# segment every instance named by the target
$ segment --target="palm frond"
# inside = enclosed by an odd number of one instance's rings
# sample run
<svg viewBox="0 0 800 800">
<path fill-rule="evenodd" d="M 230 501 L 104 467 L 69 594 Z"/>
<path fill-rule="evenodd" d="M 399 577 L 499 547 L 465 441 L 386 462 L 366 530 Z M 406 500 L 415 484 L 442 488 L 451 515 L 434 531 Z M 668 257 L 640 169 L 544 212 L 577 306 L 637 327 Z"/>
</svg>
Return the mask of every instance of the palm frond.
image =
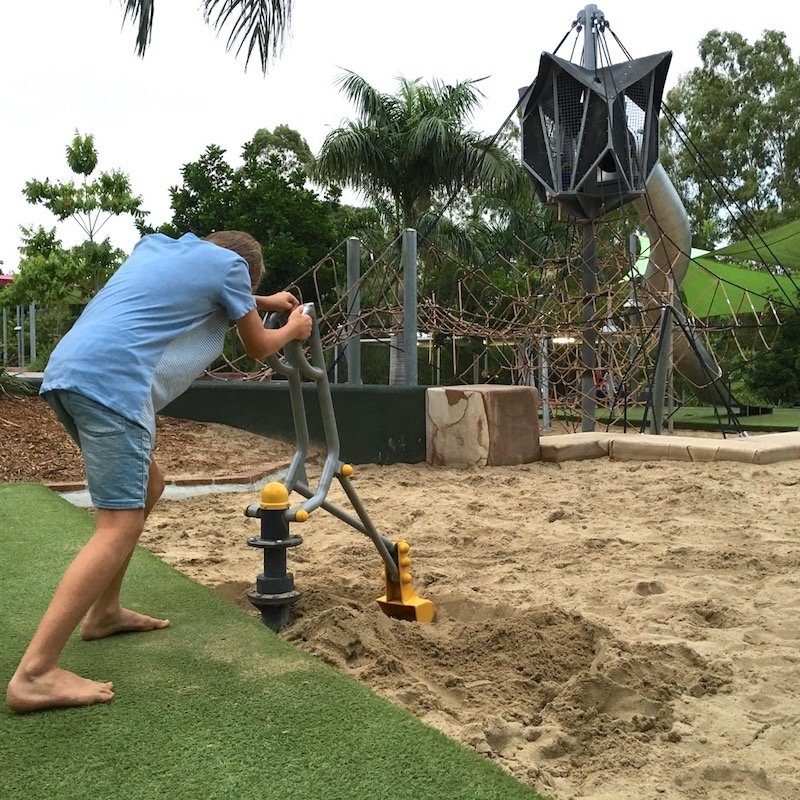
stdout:
<svg viewBox="0 0 800 800">
<path fill-rule="evenodd" d="M 37 392 L 32 385 L 10 373 L 6 372 L 5 368 L 0 365 L 0 395 L 15 398 L 19 398 L 35 394 Z"/>
<path fill-rule="evenodd" d="M 205 21 L 218 32 L 230 27 L 226 48 L 229 52 L 234 49 L 237 57 L 246 49 L 245 68 L 257 50 L 261 71 L 266 72 L 269 61 L 279 54 L 290 25 L 292 0 L 202 0 L 202 7 Z M 155 0 L 119 0 L 124 9 L 123 25 L 130 20 L 137 29 L 136 52 L 140 57 L 144 56 L 152 37 Z"/>
<path fill-rule="evenodd" d="M 154 14 L 154 0 L 121 0 L 124 6 L 123 26 L 130 19 L 132 24 L 137 27 L 136 48 L 137 55 L 144 56 L 147 47 L 151 40 Z"/>
<path fill-rule="evenodd" d="M 229 51 L 234 49 L 237 57 L 246 46 L 245 67 L 257 49 L 261 72 L 266 72 L 269 63 L 282 49 L 284 38 L 289 29 L 292 6 L 292 0 L 203 0 L 204 18 L 218 33 L 230 23 L 230 30 L 226 46 Z"/>
<path fill-rule="evenodd" d="M 363 122 L 385 126 L 398 117 L 399 113 L 398 102 L 395 96 L 382 93 L 378 91 L 359 75 L 351 71 L 347 70 L 340 76 L 335 81 L 350 102 L 356 107 L 359 119 Z"/>
<path fill-rule="evenodd" d="M 391 185 L 394 160 L 388 157 L 391 145 L 381 134 L 381 130 L 375 126 L 365 125 L 355 121 L 349 121 L 345 126 L 329 133 L 315 164 L 314 173 L 320 180 L 334 181 L 358 190 L 362 190 L 371 197 L 377 197 Z"/>
</svg>

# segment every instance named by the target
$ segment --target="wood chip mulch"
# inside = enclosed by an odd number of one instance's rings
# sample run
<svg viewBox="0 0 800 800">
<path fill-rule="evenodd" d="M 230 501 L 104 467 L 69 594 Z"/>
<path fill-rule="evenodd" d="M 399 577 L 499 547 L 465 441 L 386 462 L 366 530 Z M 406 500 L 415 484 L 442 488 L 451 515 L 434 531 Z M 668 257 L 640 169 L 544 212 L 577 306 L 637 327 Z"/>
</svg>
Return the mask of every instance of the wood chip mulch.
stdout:
<svg viewBox="0 0 800 800">
<path fill-rule="evenodd" d="M 38 397 L 13 398 L 0 396 L 0 483 L 25 482 L 77 482 L 85 480 L 80 452 L 48 405 Z M 157 418 L 157 454 L 159 465 L 166 470 L 189 473 L 196 470 L 209 471 L 209 452 L 202 435 L 207 426 L 203 423 L 162 417 Z M 224 471 L 225 461 L 221 459 L 220 469 Z"/>
</svg>

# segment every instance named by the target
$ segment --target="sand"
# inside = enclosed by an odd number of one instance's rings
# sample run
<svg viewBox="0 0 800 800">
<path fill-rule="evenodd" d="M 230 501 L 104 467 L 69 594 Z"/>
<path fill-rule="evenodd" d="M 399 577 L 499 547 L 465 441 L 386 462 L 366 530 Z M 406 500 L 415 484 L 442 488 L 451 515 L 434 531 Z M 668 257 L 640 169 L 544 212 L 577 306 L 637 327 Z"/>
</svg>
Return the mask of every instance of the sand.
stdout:
<svg viewBox="0 0 800 800">
<path fill-rule="evenodd" d="M 601 460 L 479 469 L 432 468 L 425 465 L 363 466 L 356 469 L 354 484 L 377 526 L 392 538 L 409 539 L 416 587 L 439 608 L 435 622 L 425 627 L 384 617 L 374 600 L 383 592 L 379 558 L 371 541 L 320 509 L 291 530 L 305 539 L 288 557 L 302 597 L 282 636 L 371 687 L 377 693 L 482 754 L 555 800 L 630 798 L 800 798 L 800 495 L 800 461 L 761 466 L 732 463 L 619 462 Z M 243 509 L 259 497 L 252 491 L 161 502 L 150 518 L 142 543 L 178 569 L 254 613 L 244 596 L 260 569 L 260 552 L 246 546 L 246 538 L 258 535 L 258 521 L 244 517 Z M 329 498 L 347 506 L 337 486 Z"/>
</svg>

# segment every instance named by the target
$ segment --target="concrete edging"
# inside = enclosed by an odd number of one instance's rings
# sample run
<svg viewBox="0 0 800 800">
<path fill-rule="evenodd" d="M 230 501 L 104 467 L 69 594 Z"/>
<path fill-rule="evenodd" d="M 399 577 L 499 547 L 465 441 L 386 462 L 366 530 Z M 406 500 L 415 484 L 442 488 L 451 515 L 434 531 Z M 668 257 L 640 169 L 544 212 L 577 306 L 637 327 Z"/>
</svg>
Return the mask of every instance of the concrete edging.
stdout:
<svg viewBox="0 0 800 800">
<path fill-rule="evenodd" d="M 289 458 L 265 464 L 254 471 L 242 473 L 213 476 L 189 475 L 184 475 L 173 478 L 165 477 L 166 486 L 190 487 L 195 486 L 253 485 L 276 473 L 288 469 L 290 462 Z M 87 489 L 86 482 L 52 482 L 42 481 L 43 485 L 55 492 L 60 493 L 83 491 Z"/>
<path fill-rule="evenodd" d="M 542 461 L 558 463 L 566 461 L 605 457 L 614 460 L 656 461 L 661 460 L 692 462 L 707 462 L 730 461 L 743 463 L 764 464 L 800 459 L 800 432 L 788 432 L 733 439 L 718 439 L 684 436 L 658 436 L 647 434 L 617 434 L 610 432 L 586 432 L 581 433 L 547 436 L 540 438 L 540 452 Z"/>
</svg>

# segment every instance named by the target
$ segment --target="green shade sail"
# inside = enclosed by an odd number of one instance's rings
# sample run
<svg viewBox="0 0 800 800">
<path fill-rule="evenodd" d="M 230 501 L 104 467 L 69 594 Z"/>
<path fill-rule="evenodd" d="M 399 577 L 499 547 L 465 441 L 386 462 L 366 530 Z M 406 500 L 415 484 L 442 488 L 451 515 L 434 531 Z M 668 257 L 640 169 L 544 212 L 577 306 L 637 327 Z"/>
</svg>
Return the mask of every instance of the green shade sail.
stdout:
<svg viewBox="0 0 800 800">
<path fill-rule="evenodd" d="M 743 241 L 736 242 L 714 251 L 713 255 L 722 256 L 738 262 L 751 261 L 781 267 L 792 273 L 800 270 L 800 220 L 796 220 L 762 234 Z"/>
<path fill-rule="evenodd" d="M 709 254 L 696 257 L 688 264 L 687 271 L 681 287 L 687 308 L 694 317 L 703 319 L 711 317 L 727 316 L 763 312 L 769 301 L 773 300 L 782 305 L 796 305 L 798 301 L 798 286 L 791 277 L 768 272 L 719 262 Z"/>
<path fill-rule="evenodd" d="M 735 316 L 741 314 L 757 314 L 765 310 L 771 300 L 782 306 L 800 306 L 800 220 L 796 220 L 757 236 L 730 244 L 710 252 L 694 249 L 681 288 L 687 310 L 693 316 L 700 319 Z M 641 237 L 642 253 L 635 266 L 636 271 L 643 276 L 649 254 L 649 239 Z"/>
</svg>

